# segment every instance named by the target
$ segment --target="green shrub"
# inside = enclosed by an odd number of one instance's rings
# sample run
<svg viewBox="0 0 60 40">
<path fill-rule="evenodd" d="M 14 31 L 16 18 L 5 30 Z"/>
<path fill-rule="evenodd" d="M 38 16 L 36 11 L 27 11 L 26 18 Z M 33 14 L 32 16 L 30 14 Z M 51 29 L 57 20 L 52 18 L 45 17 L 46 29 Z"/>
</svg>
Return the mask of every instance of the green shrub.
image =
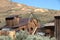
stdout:
<svg viewBox="0 0 60 40">
<path fill-rule="evenodd" d="M 34 35 L 29 35 L 26 40 L 43 40 L 43 37 L 42 36 Z"/>
<path fill-rule="evenodd" d="M 17 32 L 16 35 L 16 40 L 24 40 L 28 37 L 29 33 L 26 31 L 19 31 L 21 32 Z"/>
<path fill-rule="evenodd" d="M 0 40 L 13 40 L 8 36 L 0 36 Z"/>
</svg>

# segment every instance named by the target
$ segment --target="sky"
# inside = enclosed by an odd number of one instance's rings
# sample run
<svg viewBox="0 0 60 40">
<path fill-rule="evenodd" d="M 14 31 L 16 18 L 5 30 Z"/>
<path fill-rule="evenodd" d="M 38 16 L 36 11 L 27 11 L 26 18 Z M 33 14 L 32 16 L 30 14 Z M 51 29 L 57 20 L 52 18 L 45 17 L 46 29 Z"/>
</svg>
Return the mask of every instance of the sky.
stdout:
<svg viewBox="0 0 60 40">
<path fill-rule="evenodd" d="M 15 2 L 28 5 L 28 6 L 32 6 L 42 8 L 52 9 L 56 10 L 60 10 L 60 0 L 13 0 L 11 1 Z"/>
</svg>

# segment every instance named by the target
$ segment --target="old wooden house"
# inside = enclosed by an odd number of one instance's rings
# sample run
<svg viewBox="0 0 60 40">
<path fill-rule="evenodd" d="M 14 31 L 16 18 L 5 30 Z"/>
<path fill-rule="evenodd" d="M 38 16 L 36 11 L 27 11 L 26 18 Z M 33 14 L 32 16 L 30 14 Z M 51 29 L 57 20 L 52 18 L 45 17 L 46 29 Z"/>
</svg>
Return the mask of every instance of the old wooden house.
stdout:
<svg viewBox="0 0 60 40">
<path fill-rule="evenodd" d="M 17 15 L 13 15 L 15 16 L 10 16 L 5 18 L 6 22 L 6 25 L 1 29 L 4 30 L 13 30 L 17 31 L 22 30 L 27 30 L 31 35 L 33 33 L 36 28 L 40 27 L 40 25 L 37 19 L 33 18 L 22 18 Z"/>
<path fill-rule="evenodd" d="M 46 28 L 47 29 L 52 29 L 50 30 L 54 31 L 54 36 L 55 34 L 55 26 L 54 22 L 49 22 L 51 23 L 47 23 L 43 25 L 39 28 L 37 29 L 37 33 L 41 35 L 43 35 L 43 33 L 45 33 Z M 40 34 L 41 32 L 42 34 Z"/>
</svg>

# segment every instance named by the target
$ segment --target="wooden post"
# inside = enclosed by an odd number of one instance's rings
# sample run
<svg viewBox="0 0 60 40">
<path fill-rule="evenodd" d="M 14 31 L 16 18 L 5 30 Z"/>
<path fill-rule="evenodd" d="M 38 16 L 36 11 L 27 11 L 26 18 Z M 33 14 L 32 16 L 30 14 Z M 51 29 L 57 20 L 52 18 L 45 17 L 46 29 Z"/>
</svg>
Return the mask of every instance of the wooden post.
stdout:
<svg viewBox="0 0 60 40">
<path fill-rule="evenodd" d="M 38 27 L 36 27 L 32 34 L 33 36 L 36 31 Z"/>
<path fill-rule="evenodd" d="M 55 16 L 55 31 L 57 40 L 60 40 L 60 16 Z"/>
</svg>

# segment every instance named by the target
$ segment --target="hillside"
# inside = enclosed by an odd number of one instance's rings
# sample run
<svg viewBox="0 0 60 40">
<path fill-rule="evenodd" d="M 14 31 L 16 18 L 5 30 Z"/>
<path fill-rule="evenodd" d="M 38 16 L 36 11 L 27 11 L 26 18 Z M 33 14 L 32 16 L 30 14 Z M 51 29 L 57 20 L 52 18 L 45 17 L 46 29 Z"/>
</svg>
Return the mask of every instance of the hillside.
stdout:
<svg viewBox="0 0 60 40">
<path fill-rule="evenodd" d="M 8 0 L 0 0 L 0 22 L 1 20 L 0 26 L 6 25 L 5 24 L 5 19 L 4 21 L 5 17 L 6 17 L 10 15 L 17 15 L 15 14 L 19 15 L 24 18 L 25 17 L 30 17 L 30 13 L 33 13 L 37 19 L 38 19 L 42 22 L 40 23 L 46 23 L 50 21 L 54 20 L 54 16 L 56 15 L 60 15 L 60 11 L 58 10 L 49 9 L 37 8 L 36 7 L 28 6 L 26 5 L 13 2 L 11 2 Z"/>
</svg>

